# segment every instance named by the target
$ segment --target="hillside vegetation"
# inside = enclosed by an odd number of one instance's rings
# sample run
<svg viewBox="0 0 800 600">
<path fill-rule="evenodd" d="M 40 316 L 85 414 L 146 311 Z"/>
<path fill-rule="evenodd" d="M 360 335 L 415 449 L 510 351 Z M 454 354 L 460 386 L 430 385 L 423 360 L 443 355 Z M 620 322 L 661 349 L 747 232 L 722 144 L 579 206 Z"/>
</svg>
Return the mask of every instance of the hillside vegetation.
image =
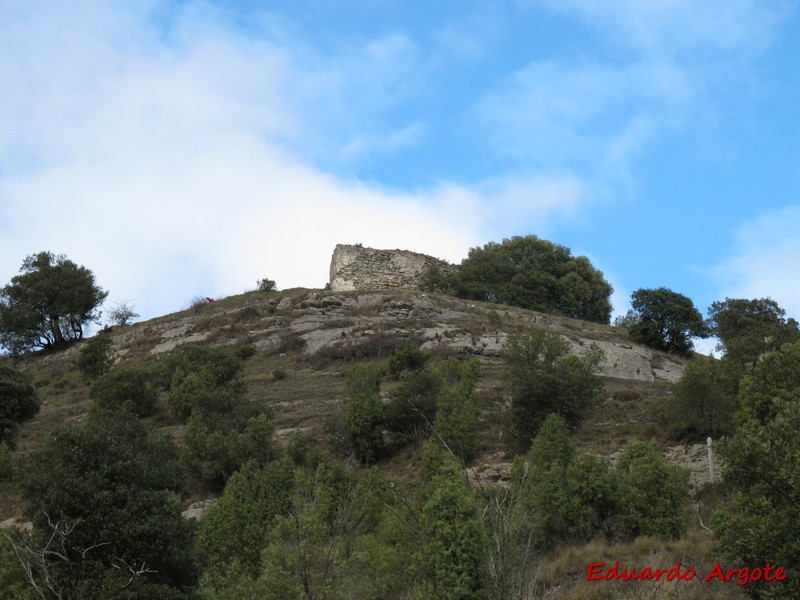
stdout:
<svg viewBox="0 0 800 600">
<path fill-rule="evenodd" d="M 104 537 L 71 538 L 88 570 L 110 565 L 122 578 L 102 574 L 96 597 L 135 597 L 286 598 L 668 598 L 739 597 L 741 586 L 717 581 L 585 581 L 589 563 L 670 569 L 679 561 L 705 575 L 715 563 L 707 527 L 722 490 L 709 482 L 702 437 L 677 439 L 663 416 L 688 360 L 633 343 L 623 328 L 423 292 L 333 292 L 299 289 L 250 292 L 104 333 L 119 382 L 139 381 L 120 397 L 109 374 L 90 378 L 78 365 L 98 336 L 63 349 L 4 359 L 27 377 L 37 392 L 42 410 L 20 428 L 12 458 L 13 478 L 0 485 L 0 519 L 7 526 L 31 520 L 39 531 L 50 529 L 67 539 L 68 511 L 56 524 L 46 465 L 59 463 L 63 473 L 84 463 L 63 463 L 67 437 L 53 435 L 67 425 L 73 444 L 86 444 L 87 451 L 129 460 L 129 450 L 99 436 L 112 407 L 147 427 L 119 425 L 118 438 L 158 454 L 182 473 L 137 474 L 145 487 L 172 492 L 155 503 L 153 495 L 143 495 L 140 505 L 174 529 L 173 541 L 192 538 L 192 564 L 180 562 L 174 550 L 142 549 L 136 541 L 107 554 L 92 544 L 112 543 Z M 548 373 L 579 379 L 582 367 L 599 385 L 578 413 L 520 434 L 512 422 L 518 394 L 552 393 L 541 387 Z M 541 343 L 554 344 L 552 364 L 524 385 L 514 387 L 509 379 L 510 347 L 546 334 Z M 64 597 L 92 597 L 55 562 L 50 573 L 34 571 L 38 582 L 57 575 Z M 175 499 L 181 507 L 210 506 L 190 532 L 171 518 Z M 166 433 L 181 455 L 171 455 L 148 436 Z M 11 536 L 17 548 L 34 547 L 42 540 Z M 1 576 L 21 587 L 25 575 L 7 570 Z M 651 473 L 648 480 L 632 478 L 634 472 Z M 35 464 L 42 475 L 24 476 Z M 15 562 L 8 546 L 0 557 Z"/>
</svg>

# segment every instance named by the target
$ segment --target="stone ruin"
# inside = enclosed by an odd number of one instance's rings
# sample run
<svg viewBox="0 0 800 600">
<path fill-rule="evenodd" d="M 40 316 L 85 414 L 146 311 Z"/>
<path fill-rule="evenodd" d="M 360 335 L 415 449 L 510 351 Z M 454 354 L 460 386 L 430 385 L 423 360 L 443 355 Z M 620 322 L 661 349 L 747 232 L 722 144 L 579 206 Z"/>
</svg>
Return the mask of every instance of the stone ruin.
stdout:
<svg viewBox="0 0 800 600">
<path fill-rule="evenodd" d="M 420 279 L 425 270 L 432 266 L 438 266 L 444 275 L 454 273 L 458 267 L 447 262 L 424 254 L 403 250 L 383 250 L 364 247 L 360 244 L 352 245 L 336 244 L 331 261 L 329 282 L 325 288 L 334 291 L 372 290 L 393 289 L 419 289 Z"/>
</svg>

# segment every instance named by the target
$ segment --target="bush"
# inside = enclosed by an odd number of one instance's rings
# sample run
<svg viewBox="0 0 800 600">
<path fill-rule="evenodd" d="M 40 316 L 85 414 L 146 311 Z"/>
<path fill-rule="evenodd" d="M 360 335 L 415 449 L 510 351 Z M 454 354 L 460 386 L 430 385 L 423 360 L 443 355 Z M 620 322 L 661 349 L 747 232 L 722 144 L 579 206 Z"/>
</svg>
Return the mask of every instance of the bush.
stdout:
<svg viewBox="0 0 800 600">
<path fill-rule="evenodd" d="M 350 442 L 357 458 L 363 463 L 371 463 L 376 461 L 383 449 L 383 407 L 379 393 L 381 376 L 377 368 L 367 364 L 356 364 L 346 374 L 345 420 L 347 425 Z"/>
<path fill-rule="evenodd" d="M 421 274 L 419 286 L 420 290 L 428 292 L 448 294 L 452 292 L 452 279 L 444 274 L 438 265 L 433 264 L 423 270 Z"/>
<path fill-rule="evenodd" d="M 25 376 L 9 366 L 0 365 L 0 443 L 5 443 L 13 448 L 15 443 L 18 428 L 21 423 L 32 418 L 39 412 L 40 406 L 36 392 Z"/>
<path fill-rule="evenodd" d="M 93 380 L 105 374 L 113 366 L 113 343 L 110 337 L 107 333 L 100 333 L 87 341 L 81 349 L 77 365 L 87 380 Z"/>
<path fill-rule="evenodd" d="M 438 405 L 439 394 L 443 384 L 440 374 L 432 368 L 426 368 L 420 371 L 403 371 L 400 376 L 400 384 L 393 393 L 385 408 L 384 412 L 387 428 L 391 431 L 397 432 L 414 439 L 429 433 L 431 425 L 435 417 Z"/>
<path fill-rule="evenodd" d="M 244 343 L 236 346 L 233 350 L 233 355 L 240 359 L 245 360 L 253 356 L 256 352 L 256 348 L 254 344 L 250 343 Z"/>
<path fill-rule="evenodd" d="M 389 375 L 398 380 L 403 371 L 420 371 L 431 357 L 431 352 L 421 350 L 415 342 L 409 341 L 400 349 L 395 351 L 391 356 L 389 360 Z"/>
<path fill-rule="evenodd" d="M 240 400 L 242 392 L 240 386 L 228 385 L 214 385 L 214 375 L 205 370 L 202 371 L 176 374 L 169 392 L 168 401 L 170 411 L 174 417 L 184 422 L 196 411 L 206 415 L 230 413 L 236 403 Z"/>
<path fill-rule="evenodd" d="M 206 490 L 221 491 L 231 475 L 237 471 L 250 459 L 262 466 L 274 457 L 274 446 L 271 440 L 274 428 L 268 416 L 264 414 L 248 419 L 242 431 L 225 423 L 209 423 L 198 413 L 191 416 L 187 425 L 181 456 L 182 463 L 188 474 Z"/>
<path fill-rule="evenodd" d="M 153 371 L 131 367 L 122 367 L 113 369 L 98 379 L 93 385 L 90 391 L 90 396 L 100 408 L 109 409 L 121 409 L 126 410 L 139 417 L 151 416 L 155 411 L 158 399 L 157 377 Z"/>
<path fill-rule="evenodd" d="M 557 415 L 551 414 L 546 418 L 532 444 L 527 465 L 520 460 L 515 461 L 512 471 L 512 493 L 521 497 L 521 501 L 527 515 L 532 537 L 540 549 L 550 549 L 557 541 L 569 538 L 573 527 L 584 529 L 580 525 L 567 518 L 568 514 L 576 512 L 581 499 L 570 495 L 570 482 L 565 477 L 574 457 L 574 447 L 570 439 L 568 429 L 563 419 Z"/>
<path fill-rule="evenodd" d="M 256 281 L 258 291 L 267 292 L 277 291 L 277 287 L 276 282 L 267 278 L 263 278 Z"/>
<path fill-rule="evenodd" d="M 406 343 L 405 339 L 392 332 L 377 331 L 363 336 L 348 338 L 337 343 L 324 347 L 317 351 L 316 356 L 324 360 L 339 360 L 350 362 L 389 355 Z"/>
<path fill-rule="evenodd" d="M 675 539 L 681 537 L 687 530 L 687 521 L 685 509 L 689 491 L 689 474 L 687 470 L 670 462 L 663 456 L 654 442 L 633 442 L 620 454 L 615 473 L 615 480 L 619 495 L 619 512 L 617 516 L 617 529 L 619 533 L 631 538 L 643 535 L 656 537 L 662 539 Z"/>
<path fill-rule="evenodd" d="M 166 387 L 174 383 L 176 374 L 180 376 L 193 372 L 206 372 L 210 377 L 210 381 L 213 385 L 217 386 L 230 382 L 237 377 L 243 368 L 244 364 L 242 359 L 236 356 L 230 348 L 187 344 L 180 347 L 168 355 L 162 367 L 162 384 Z"/>
<path fill-rule="evenodd" d="M 577 429 L 589 408 L 596 404 L 599 399 L 602 386 L 595 373 L 603 359 L 603 353 L 595 344 L 582 360 L 569 353 L 571 345 L 557 334 L 536 330 L 526 334 L 510 335 L 501 351 L 506 364 L 505 382 L 511 396 L 510 421 L 509 425 L 512 434 L 523 446 L 528 444 L 549 414 L 554 413 L 560 415 L 570 429 Z"/>
<path fill-rule="evenodd" d="M 194 524 L 182 518 L 180 505 L 174 494 L 183 486 L 174 446 L 169 440 L 158 438 L 143 424 L 127 413 L 103 411 L 91 414 L 84 424 L 58 429 L 32 457 L 30 468 L 25 470 L 22 490 L 28 516 L 34 525 L 34 536 L 52 536 L 59 552 L 32 554 L 29 558 L 43 562 L 62 589 L 64 598 L 100 598 L 119 597 L 119 590 L 128 583 L 125 598 L 171 598 L 197 583 L 192 547 Z M 139 567 L 146 565 L 149 569 L 129 583 L 128 565 Z M 168 586 L 173 592 L 147 595 L 149 586 Z"/>
<path fill-rule="evenodd" d="M 696 356 L 686 365 L 682 378 L 675 386 L 673 396 L 663 405 L 661 418 L 665 425 L 668 433 L 674 438 L 703 439 L 707 436 L 717 437 L 732 434 L 734 430 L 733 416 L 737 406 L 736 398 L 729 394 L 729 387 L 726 383 L 726 369 L 722 362 L 712 357 Z"/>
<path fill-rule="evenodd" d="M 412 557 L 414 570 L 422 576 L 421 589 L 422 597 L 455 600 L 477 599 L 485 598 L 486 570 L 484 551 L 485 539 L 481 522 L 473 498 L 465 484 L 463 474 L 457 465 L 451 460 L 445 460 L 440 465 L 425 488 L 426 499 L 421 510 L 420 521 L 421 539 L 417 550 Z"/>
<path fill-rule="evenodd" d="M 434 427 L 438 438 L 461 460 L 465 462 L 473 458 L 476 451 L 478 426 L 479 426 L 481 403 L 475 391 L 475 386 L 479 373 L 479 363 L 476 357 L 463 364 L 455 359 L 451 358 L 435 366 L 444 384 L 439 393 L 438 403 Z"/>
<path fill-rule="evenodd" d="M 274 518 L 289 511 L 294 484 L 294 470 L 292 464 L 284 460 L 264 465 L 248 462 L 228 480 L 220 500 L 204 514 L 197 542 L 202 557 L 207 566 L 207 571 L 221 575 L 227 573 L 232 569 L 243 572 L 251 577 L 256 577 L 259 573 L 261 552 L 267 541 L 267 534 Z"/>
</svg>

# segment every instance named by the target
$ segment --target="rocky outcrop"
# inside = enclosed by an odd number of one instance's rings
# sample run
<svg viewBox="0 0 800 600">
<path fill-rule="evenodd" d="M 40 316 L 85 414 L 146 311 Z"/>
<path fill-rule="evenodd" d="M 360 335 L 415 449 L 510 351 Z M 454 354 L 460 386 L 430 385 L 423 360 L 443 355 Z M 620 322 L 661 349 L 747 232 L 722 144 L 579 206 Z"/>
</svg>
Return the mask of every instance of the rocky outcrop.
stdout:
<svg viewBox="0 0 800 600">
<path fill-rule="evenodd" d="M 454 272 L 457 267 L 439 259 L 424 254 L 403 250 L 382 250 L 364 247 L 360 245 L 348 245 L 338 244 L 334 250 L 331 262 L 328 288 L 332 291 L 373 290 L 394 289 L 418 289 L 421 275 L 431 266 L 437 266 L 445 275 Z"/>
</svg>

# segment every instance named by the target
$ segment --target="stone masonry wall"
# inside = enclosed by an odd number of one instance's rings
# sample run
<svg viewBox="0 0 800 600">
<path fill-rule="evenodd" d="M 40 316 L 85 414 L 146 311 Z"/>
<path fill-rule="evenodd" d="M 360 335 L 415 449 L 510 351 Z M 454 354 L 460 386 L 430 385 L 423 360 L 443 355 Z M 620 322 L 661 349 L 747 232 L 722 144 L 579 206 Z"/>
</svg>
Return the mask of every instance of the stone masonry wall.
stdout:
<svg viewBox="0 0 800 600">
<path fill-rule="evenodd" d="M 350 245 L 338 244 L 335 248 L 332 256 L 328 289 L 335 291 L 368 290 L 401 288 L 408 289 L 418 289 L 421 275 L 428 267 L 436 265 L 446 274 L 455 272 L 457 266 L 427 255 L 403 250 L 382 250 L 369 248 L 358 245 Z"/>
</svg>

